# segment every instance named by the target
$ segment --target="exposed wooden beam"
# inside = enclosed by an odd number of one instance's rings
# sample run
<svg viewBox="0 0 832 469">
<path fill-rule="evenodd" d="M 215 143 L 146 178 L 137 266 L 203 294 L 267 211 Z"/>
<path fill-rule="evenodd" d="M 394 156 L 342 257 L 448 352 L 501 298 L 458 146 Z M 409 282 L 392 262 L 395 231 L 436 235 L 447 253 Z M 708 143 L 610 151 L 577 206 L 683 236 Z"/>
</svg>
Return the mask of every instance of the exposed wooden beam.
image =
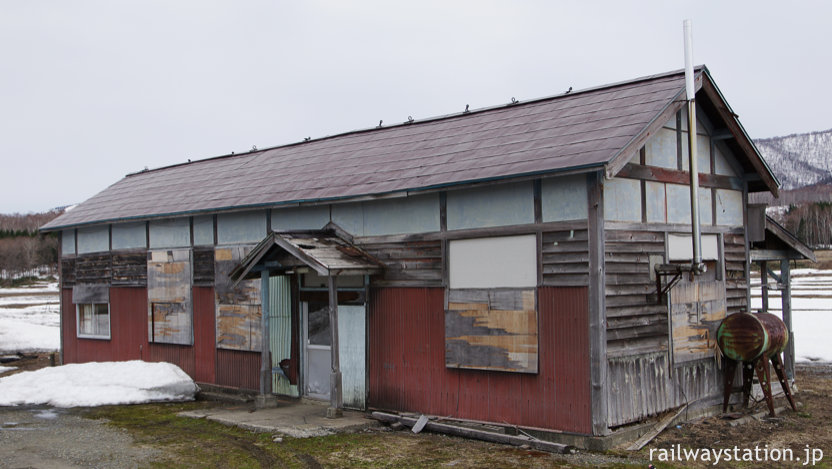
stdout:
<svg viewBox="0 0 832 469">
<path fill-rule="evenodd" d="M 676 184 L 690 184 L 690 177 L 688 171 L 683 171 L 653 166 L 644 166 L 630 163 L 620 170 L 617 176 L 622 177 Z M 721 175 L 704 173 L 699 173 L 699 184 L 703 187 L 728 189 L 740 191 L 743 187 L 743 181 L 739 178 Z"/>
</svg>

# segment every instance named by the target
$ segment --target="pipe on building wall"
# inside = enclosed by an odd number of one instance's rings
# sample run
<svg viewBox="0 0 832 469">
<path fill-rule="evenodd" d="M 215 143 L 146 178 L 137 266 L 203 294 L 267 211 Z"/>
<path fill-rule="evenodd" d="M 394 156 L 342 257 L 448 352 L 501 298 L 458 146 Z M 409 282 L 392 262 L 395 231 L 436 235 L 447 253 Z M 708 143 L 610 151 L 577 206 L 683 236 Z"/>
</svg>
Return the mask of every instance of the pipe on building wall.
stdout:
<svg viewBox="0 0 832 469">
<path fill-rule="evenodd" d="M 683 25 L 684 31 L 685 77 L 687 100 L 689 148 L 689 161 L 690 183 L 693 256 L 691 269 L 693 273 L 702 273 L 706 270 L 702 260 L 701 249 L 701 232 L 699 216 L 698 185 L 698 175 L 696 129 L 695 91 L 692 49 L 692 28 L 690 20 L 684 20 Z"/>
</svg>

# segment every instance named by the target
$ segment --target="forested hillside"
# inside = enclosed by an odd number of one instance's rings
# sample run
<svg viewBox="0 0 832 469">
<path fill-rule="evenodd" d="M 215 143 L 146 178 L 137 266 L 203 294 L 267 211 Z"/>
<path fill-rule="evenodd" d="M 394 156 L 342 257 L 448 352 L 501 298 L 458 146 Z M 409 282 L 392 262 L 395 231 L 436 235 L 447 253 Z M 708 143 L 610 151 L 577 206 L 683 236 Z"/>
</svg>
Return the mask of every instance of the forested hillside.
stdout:
<svg viewBox="0 0 832 469">
<path fill-rule="evenodd" d="M 28 276 L 33 276 L 39 271 L 45 270 L 53 272 L 57 269 L 58 251 L 57 237 L 53 234 L 43 235 L 38 233 L 38 228 L 61 214 L 64 210 L 53 210 L 48 212 L 33 214 L 0 214 L 0 280 L 8 280 Z"/>
<path fill-rule="evenodd" d="M 832 181 L 832 129 L 821 131 L 755 140 L 756 145 L 782 184 L 784 190 L 791 190 L 819 183 L 828 183 Z"/>
<path fill-rule="evenodd" d="M 765 203 L 770 207 L 769 214 L 794 233 L 805 243 L 816 248 L 832 246 L 832 129 L 829 130 L 755 140 L 756 145 L 771 168 L 782 184 L 780 197 L 776 200 L 769 193 L 753 194 L 749 196 L 750 203 Z"/>
</svg>

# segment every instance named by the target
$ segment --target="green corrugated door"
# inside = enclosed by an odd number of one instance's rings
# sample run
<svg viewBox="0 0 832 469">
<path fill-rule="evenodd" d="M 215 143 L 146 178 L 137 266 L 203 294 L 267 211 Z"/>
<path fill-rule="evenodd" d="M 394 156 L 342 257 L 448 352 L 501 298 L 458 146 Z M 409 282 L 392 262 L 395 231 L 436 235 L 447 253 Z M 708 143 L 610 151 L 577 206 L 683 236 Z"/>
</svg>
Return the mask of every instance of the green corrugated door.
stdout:
<svg viewBox="0 0 832 469">
<path fill-rule="evenodd" d="M 291 384 L 279 371 L 279 361 L 290 357 L 291 353 L 292 330 L 291 305 L 291 277 L 285 275 L 269 277 L 269 310 L 271 314 L 269 318 L 270 332 L 270 346 L 272 361 L 272 385 L 273 393 L 295 397 L 299 397 L 299 387 Z"/>
</svg>

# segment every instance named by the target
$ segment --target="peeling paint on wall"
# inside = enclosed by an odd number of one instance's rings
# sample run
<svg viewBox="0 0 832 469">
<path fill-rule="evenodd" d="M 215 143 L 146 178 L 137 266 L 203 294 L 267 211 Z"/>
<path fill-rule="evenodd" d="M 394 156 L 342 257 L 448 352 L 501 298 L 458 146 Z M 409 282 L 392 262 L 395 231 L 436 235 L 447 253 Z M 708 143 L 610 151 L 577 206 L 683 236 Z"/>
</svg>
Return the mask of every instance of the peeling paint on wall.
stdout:
<svg viewBox="0 0 832 469">
<path fill-rule="evenodd" d="M 257 351 L 261 350 L 261 320 L 262 314 L 260 288 L 260 279 L 242 281 L 235 288 L 229 276 L 231 272 L 252 248 L 236 246 L 215 249 L 215 279 L 217 347 L 236 350 Z"/>
<path fill-rule="evenodd" d="M 150 342 L 191 345 L 193 340 L 192 300 L 191 296 L 192 282 L 191 255 L 188 249 L 178 250 L 157 250 L 148 252 L 148 335 Z"/>
<path fill-rule="evenodd" d="M 450 290 L 445 319 L 446 340 L 445 361 L 447 367 L 534 373 L 538 372 L 538 328 L 534 289 L 493 289 L 489 290 Z"/>
</svg>

